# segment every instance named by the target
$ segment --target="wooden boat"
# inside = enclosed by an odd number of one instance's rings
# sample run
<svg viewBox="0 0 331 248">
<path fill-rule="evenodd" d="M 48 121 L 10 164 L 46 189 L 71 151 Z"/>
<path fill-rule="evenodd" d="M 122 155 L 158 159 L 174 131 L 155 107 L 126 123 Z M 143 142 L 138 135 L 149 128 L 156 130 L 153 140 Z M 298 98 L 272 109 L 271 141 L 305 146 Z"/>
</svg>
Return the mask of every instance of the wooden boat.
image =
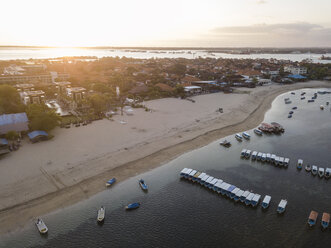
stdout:
<svg viewBox="0 0 331 248">
<path fill-rule="evenodd" d="M 324 177 L 325 172 L 324 168 L 320 167 L 319 166 L 318 173 L 318 174 L 320 178 Z"/>
<path fill-rule="evenodd" d="M 142 190 L 147 191 L 148 189 L 148 187 L 143 179 L 140 179 L 139 182 L 139 184 L 142 189 Z"/>
<path fill-rule="evenodd" d="M 102 206 L 98 211 L 97 220 L 99 222 L 103 222 L 105 217 L 105 207 Z"/>
<path fill-rule="evenodd" d="M 324 212 L 322 216 L 322 218 L 321 225 L 323 229 L 324 229 L 328 228 L 330 221 L 330 215 L 331 214 L 327 213 Z"/>
<path fill-rule="evenodd" d="M 314 176 L 317 175 L 318 171 L 318 167 L 314 165 L 313 164 L 311 171 L 311 172 Z"/>
<path fill-rule="evenodd" d="M 231 146 L 231 142 L 230 142 L 225 139 L 226 140 L 224 140 L 221 142 L 219 144 L 225 147 L 230 147 Z"/>
<path fill-rule="evenodd" d="M 131 210 L 136 209 L 140 207 L 140 203 L 138 201 L 137 203 L 133 203 L 129 204 L 124 208 L 127 210 Z"/>
<path fill-rule="evenodd" d="M 110 180 L 106 182 L 106 186 L 108 187 L 112 185 L 116 182 L 116 178 L 114 178 L 110 179 Z"/>
<path fill-rule="evenodd" d="M 278 214 L 281 214 L 285 212 L 287 204 L 287 200 L 282 199 L 279 204 L 277 210 Z"/>
<path fill-rule="evenodd" d="M 301 171 L 303 164 L 303 160 L 302 159 L 298 159 L 297 165 L 297 169 L 300 169 Z"/>
<path fill-rule="evenodd" d="M 308 225 L 311 227 L 315 225 L 316 224 L 317 216 L 318 218 L 318 213 L 315 211 L 311 211 L 308 219 Z"/>
<path fill-rule="evenodd" d="M 39 234 L 46 234 L 48 232 L 48 228 L 47 227 L 41 218 L 38 218 L 35 224 L 36 224 L 37 227 L 39 232 L 41 233 Z"/>
<path fill-rule="evenodd" d="M 272 132 L 279 133 L 283 133 L 285 130 L 283 126 L 276 122 L 271 122 L 272 127 L 273 125 L 274 131 Z M 294 108 L 296 108 L 295 106 Z"/>
<path fill-rule="evenodd" d="M 261 123 L 260 127 L 257 128 L 263 132 L 270 133 L 274 132 L 274 127 L 271 125 L 267 123 Z"/>
<path fill-rule="evenodd" d="M 305 169 L 307 172 L 311 172 L 311 165 L 307 164 L 305 167 Z"/>
</svg>

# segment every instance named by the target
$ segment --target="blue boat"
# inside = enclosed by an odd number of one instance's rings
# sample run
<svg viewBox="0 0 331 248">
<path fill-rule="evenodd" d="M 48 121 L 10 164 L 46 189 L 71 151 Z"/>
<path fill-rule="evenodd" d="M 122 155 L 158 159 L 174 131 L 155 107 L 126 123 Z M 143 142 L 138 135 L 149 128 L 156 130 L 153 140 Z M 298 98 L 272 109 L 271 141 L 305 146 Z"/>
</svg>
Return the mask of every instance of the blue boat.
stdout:
<svg viewBox="0 0 331 248">
<path fill-rule="evenodd" d="M 314 100 L 308 100 L 308 103 L 314 102 Z"/>
<path fill-rule="evenodd" d="M 291 115 L 295 112 L 292 111 L 290 111 L 289 114 Z"/>
<path fill-rule="evenodd" d="M 271 200 L 271 196 L 267 195 L 266 195 L 263 200 L 262 204 L 262 208 L 265 209 L 267 209 L 269 206 Z"/>
<path fill-rule="evenodd" d="M 142 178 L 141 180 L 140 178 L 139 183 L 139 184 L 142 189 L 142 190 L 147 191 L 148 189 L 148 187 Z"/>
<path fill-rule="evenodd" d="M 318 218 L 318 213 L 315 211 L 311 211 L 308 219 L 308 225 L 311 227 L 315 225 L 316 224 L 317 216 Z"/>
<path fill-rule="evenodd" d="M 298 107 L 293 107 L 292 110 L 296 110 L 297 108 Z"/>
<path fill-rule="evenodd" d="M 116 178 L 114 178 L 110 179 L 110 180 L 106 182 L 106 186 L 108 187 L 112 185 L 116 182 Z"/>
<path fill-rule="evenodd" d="M 280 214 L 284 213 L 287 205 L 287 200 L 282 199 L 279 204 L 277 208 L 278 215 L 279 214 Z"/>
<path fill-rule="evenodd" d="M 330 214 L 328 213 L 323 213 L 321 224 L 323 228 L 324 229 L 328 228 L 330 221 Z"/>
<path fill-rule="evenodd" d="M 292 118 L 292 114 L 290 114 L 289 113 L 288 118 Z"/>
<path fill-rule="evenodd" d="M 131 210 L 136 209 L 140 207 L 140 203 L 138 202 L 136 203 L 129 204 L 124 208 L 127 210 Z"/>
</svg>

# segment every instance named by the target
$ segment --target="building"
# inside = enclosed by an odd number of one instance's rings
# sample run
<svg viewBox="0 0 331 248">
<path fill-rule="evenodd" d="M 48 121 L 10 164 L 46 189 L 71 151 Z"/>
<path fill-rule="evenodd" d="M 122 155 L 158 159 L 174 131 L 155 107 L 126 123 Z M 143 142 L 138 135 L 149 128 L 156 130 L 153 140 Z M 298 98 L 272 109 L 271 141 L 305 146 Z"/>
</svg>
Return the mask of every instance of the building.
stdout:
<svg viewBox="0 0 331 248">
<path fill-rule="evenodd" d="M 13 131 L 20 132 L 27 131 L 29 130 L 28 125 L 28 118 L 26 114 L 27 113 L 18 113 L 16 114 L 8 114 L 0 115 L 0 134 L 5 134 L 9 132 L 9 131 Z"/>
<path fill-rule="evenodd" d="M 199 86 L 186 86 L 185 85 L 184 90 L 187 95 L 195 94 L 198 94 L 202 92 L 202 88 Z"/>
<path fill-rule="evenodd" d="M 285 66 L 284 68 L 284 72 L 288 72 L 294 75 L 298 75 L 307 74 L 307 68 L 303 67 L 295 66 Z"/>
<path fill-rule="evenodd" d="M 66 94 L 67 90 L 67 88 L 70 88 L 71 86 L 71 82 L 65 81 L 61 81 L 63 82 L 55 82 L 56 87 L 58 91 L 58 94 Z"/>
<path fill-rule="evenodd" d="M 36 90 L 38 91 L 25 91 L 20 93 L 21 98 L 24 104 L 40 104 L 45 102 L 45 92 L 41 90 Z"/>
<path fill-rule="evenodd" d="M 18 92 L 29 91 L 33 91 L 34 89 L 34 84 L 17 84 L 13 86 L 16 88 Z"/>
<path fill-rule="evenodd" d="M 67 96 L 71 97 L 75 102 L 78 102 L 85 98 L 86 93 L 86 89 L 82 87 L 73 87 L 71 88 L 66 88 L 66 90 Z"/>
<path fill-rule="evenodd" d="M 8 75 L 0 76 L 0 84 L 22 83 L 37 82 L 45 83 L 45 84 L 53 82 L 55 78 L 57 78 L 61 81 L 65 81 L 69 79 L 69 74 L 65 73 L 56 73 L 56 75 L 49 73 L 48 74 L 30 75 Z"/>
</svg>

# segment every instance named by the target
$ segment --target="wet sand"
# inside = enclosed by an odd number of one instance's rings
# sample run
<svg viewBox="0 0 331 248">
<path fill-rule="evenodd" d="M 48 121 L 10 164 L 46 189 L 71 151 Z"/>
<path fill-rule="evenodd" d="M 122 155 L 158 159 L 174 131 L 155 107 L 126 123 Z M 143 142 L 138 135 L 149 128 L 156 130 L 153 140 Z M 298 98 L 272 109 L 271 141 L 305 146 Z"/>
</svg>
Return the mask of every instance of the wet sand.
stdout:
<svg viewBox="0 0 331 248">
<path fill-rule="evenodd" d="M 57 129 L 52 133 L 56 136 L 49 141 L 32 144 L 25 140 L 20 150 L 0 159 L 0 233 L 10 232 L 24 226 L 32 219 L 57 209 L 70 205 L 87 198 L 105 189 L 105 181 L 113 177 L 121 181 L 138 174 L 152 169 L 165 163 L 188 151 L 204 146 L 215 140 L 228 135 L 255 127 L 263 120 L 265 112 L 269 109 L 274 98 L 284 92 L 296 89 L 314 87 L 331 87 L 329 82 L 310 82 L 283 86 L 275 85 L 259 87 L 254 89 L 240 88 L 236 94 L 226 94 L 220 93 L 198 96 L 194 97 L 195 103 L 185 100 L 170 98 L 151 101 L 145 103 L 153 112 L 146 112 L 141 109 L 134 109 L 134 115 L 114 116 L 113 121 L 101 120 L 87 126 L 67 129 Z M 224 113 L 216 112 L 219 107 L 223 107 Z"/>
</svg>

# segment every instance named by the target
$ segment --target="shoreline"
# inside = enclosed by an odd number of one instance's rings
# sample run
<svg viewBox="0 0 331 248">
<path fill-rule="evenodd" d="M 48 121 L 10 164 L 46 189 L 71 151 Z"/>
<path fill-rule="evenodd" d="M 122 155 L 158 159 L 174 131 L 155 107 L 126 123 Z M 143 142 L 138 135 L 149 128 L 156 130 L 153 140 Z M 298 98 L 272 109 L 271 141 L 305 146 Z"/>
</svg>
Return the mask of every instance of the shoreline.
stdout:
<svg viewBox="0 0 331 248">
<path fill-rule="evenodd" d="M 331 84 L 327 82 L 308 82 L 298 84 L 281 86 L 270 92 L 260 99 L 255 98 L 250 111 L 241 113 L 229 112 L 225 117 L 228 119 L 231 115 L 235 115 L 241 120 L 227 123 L 222 127 L 217 128 L 221 123 L 223 115 L 219 118 L 215 120 L 211 120 L 212 124 L 199 128 L 201 129 L 193 128 L 187 132 L 177 132 L 167 138 L 172 138 L 179 135 L 188 135 L 182 140 L 173 140 L 157 141 L 144 144 L 129 151 L 134 153 L 134 150 L 149 150 L 143 148 L 146 146 L 154 146 L 154 143 L 159 142 L 165 145 L 163 148 L 155 150 L 147 154 L 141 153 L 139 158 L 123 163 L 119 160 L 119 164 L 111 168 L 82 180 L 75 184 L 58 189 L 53 192 L 43 195 L 39 197 L 4 208 L 0 210 L 0 220 L 2 224 L 0 227 L 0 233 L 2 234 L 14 231 L 25 226 L 29 221 L 35 217 L 46 214 L 60 208 L 67 207 L 98 193 L 105 190 L 104 182 L 110 178 L 115 176 L 120 182 L 131 177 L 153 169 L 166 163 L 189 151 L 202 147 L 214 141 L 237 132 L 254 128 L 263 121 L 266 112 L 269 110 L 274 99 L 279 95 L 286 92 L 303 88 L 330 88 Z M 240 119 L 240 116 L 246 114 L 245 118 Z M 127 152 L 127 150 L 118 153 L 119 157 L 122 152 Z M 100 157 L 101 160 L 108 158 Z M 20 219 L 18 224 L 16 219 Z"/>
</svg>

